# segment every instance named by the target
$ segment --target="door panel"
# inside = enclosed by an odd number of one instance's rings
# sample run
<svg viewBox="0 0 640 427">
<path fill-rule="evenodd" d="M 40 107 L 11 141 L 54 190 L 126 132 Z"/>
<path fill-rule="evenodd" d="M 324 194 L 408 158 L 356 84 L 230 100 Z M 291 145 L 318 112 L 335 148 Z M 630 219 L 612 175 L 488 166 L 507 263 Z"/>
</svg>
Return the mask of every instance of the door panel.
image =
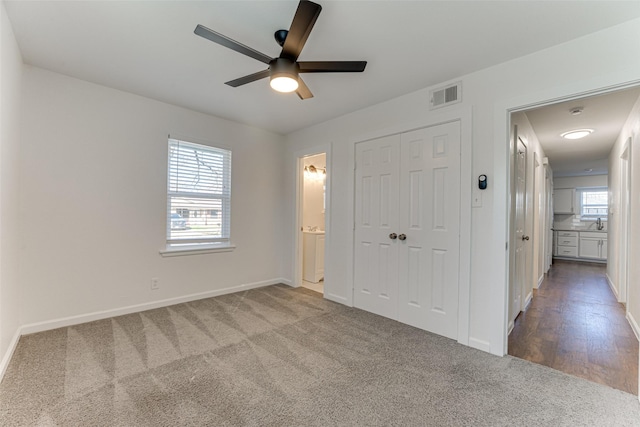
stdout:
<svg viewBox="0 0 640 427">
<path fill-rule="evenodd" d="M 354 306 L 386 317 L 397 318 L 397 276 L 398 260 L 397 241 L 389 238 L 390 233 L 397 233 L 398 218 L 399 154 L 399 136 L 392 136 L 356 144 L 356 171 L 355 236 L 356 246 L 355 253 Z"/>
<path fill-rule="evenodd" d="M 399 306 L 399 321 L 452 338 L 456 338 L 458 313 L 460 192 L 460 124 L 456 122 L 404 133 L 401 138 L 400 208 L 399 231 L 407 235 L 407 240 L 399 242 Z M 403 207 L 408 207 L 408 212 L 403 214 Z"/>
<path fill-rule="evenodd" d="M 524 286 L 526 279 L 526 244 L 527 240 L 524 240 L 525 234 L 526 194 L 526 170 L 527 148 L 520 138 L 518 138 L 515 156 L 515 217 L 514 221 L 515 225 L 515 266 L 514 279 L 511 284 L 510 295 L 509 319 L 511 326 L 522 309 L 522 298 Z"/>
</svg>

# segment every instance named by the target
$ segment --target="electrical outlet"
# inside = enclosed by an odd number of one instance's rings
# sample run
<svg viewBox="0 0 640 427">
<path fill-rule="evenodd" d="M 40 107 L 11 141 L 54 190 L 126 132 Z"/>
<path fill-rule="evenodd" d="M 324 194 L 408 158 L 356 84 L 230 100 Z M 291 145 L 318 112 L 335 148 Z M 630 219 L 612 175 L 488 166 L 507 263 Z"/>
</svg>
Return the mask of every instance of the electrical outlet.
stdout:
<svg viewBox="0 0 640 427">
<path fill-rule="evenodd" d="M 156 290 L 159 289 L 159 279 L 157 278 L 152 278 L 151 281 L 150 289 L 152 290 Z"/>
</svg>

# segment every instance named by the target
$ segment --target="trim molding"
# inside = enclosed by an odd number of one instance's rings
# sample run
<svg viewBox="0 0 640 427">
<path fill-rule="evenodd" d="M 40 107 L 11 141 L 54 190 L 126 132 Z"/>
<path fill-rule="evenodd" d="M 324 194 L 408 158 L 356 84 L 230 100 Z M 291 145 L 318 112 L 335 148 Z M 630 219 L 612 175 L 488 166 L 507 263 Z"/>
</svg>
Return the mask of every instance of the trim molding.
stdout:
<svg viewBox="0 0 640 427">
<path fill-rule="evenodd" d="M 619 294 L 610 277 L 608 273 L 605 274 L 607 281 L 607 282 L 615 297 L 618 302 L 621 302 L 619 296 Z"/>
<path fill-rule="evenodd" d="M 24 335 L 64 327 L 75 325 L 92 321 L 154 309 L 217 296 L 272 285 L 282 283 L 284 280 L 280 278 L 273 279 L 234 286 L 226 288 L 198 293 L 151 302 L 133 305 L 115 309 L 100 311 L 46 321 L 33 323 L 24 325 L 19 329 L 20 335 Z"/>
<path fill-rule="evenodd" d="M 484 340 L 477 339 L 470 336 L 469 341 L 469 346 L 476 349 L 481 350 L 485 352 L 494 354 L 496 354 L 491 352 L 491 346 L 489 342 Z M 499 356 L 503 356 L 501 353 Z"/>
<path fill-rule="evenodd" d="M 22 334 L 22 329 L 20 326 L 16 331 L 11 341 L 10 342 L 6 352 L 4 356 L 0 362 L 0 383 L 3 379 L 9 364 L 17 347 L 20 338 Z"/>
<path fill-rule="evenodd" d="M 631 327 L 635 334 L 637 339 L 640 341 L 640 326 L 630 312 L 627 312 L 626 317 Z"/>
<path fill-rule="evenodd" d="M 324 298 L 347 306 L 353 307 L 353 305 L 349 304 L 349 302 L 348 298 L 336 295 L 332 293 L 325 293 Z"/>
<path fill-rule="evenodd" d="M 541 286 L 545 278 L 545 274 L 543 274 L 539 277 L 537 287 L 536 289 L 539 289 Z"/>
<path fill-rule="evenodd" d="M 531 302 L 533 298 L 533 292 L 528 292 L 530 293 L 526 296 L 525 301 L 524 307 L 522 311 L 526 311 Z"/>
</svg>

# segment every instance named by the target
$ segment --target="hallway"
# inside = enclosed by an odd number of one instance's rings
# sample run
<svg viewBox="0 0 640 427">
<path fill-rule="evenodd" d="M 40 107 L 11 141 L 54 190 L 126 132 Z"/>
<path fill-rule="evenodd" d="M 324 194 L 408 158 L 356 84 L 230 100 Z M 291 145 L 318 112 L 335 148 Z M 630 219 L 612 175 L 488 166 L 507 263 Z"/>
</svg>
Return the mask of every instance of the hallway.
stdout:
<svg viewBox="0 0 640 427">
<path fill-rule="evenodd" d="M 597 264 L 555 260 L 540 289 L 534 291 L 534 297 L 527 309 L 520 314 L 509 337 L 508 353 L 513 356 L 548 366 L 552 368 L 633 394 L 638 395 L 638 341 L 625 317 L 624 306 L 617 302 L 607 283 L 604 264 Z"/>
</svg>

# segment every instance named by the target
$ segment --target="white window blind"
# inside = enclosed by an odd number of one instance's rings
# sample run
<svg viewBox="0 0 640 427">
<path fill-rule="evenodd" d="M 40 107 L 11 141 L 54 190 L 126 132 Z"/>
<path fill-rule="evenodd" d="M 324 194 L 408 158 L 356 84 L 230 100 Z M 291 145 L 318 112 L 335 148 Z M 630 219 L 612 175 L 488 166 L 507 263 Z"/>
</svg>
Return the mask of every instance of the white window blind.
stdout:
<svg viewBox="0 0 640 427">
<path fill-rule="evenodd" d="M 168 157 L 167 227 L 167 244 L 173 246 L 181 245 L 220 244 L 229 243 L 230 237 L 231 173 L 231 151 L 169 138 Z"/>
</svg>

